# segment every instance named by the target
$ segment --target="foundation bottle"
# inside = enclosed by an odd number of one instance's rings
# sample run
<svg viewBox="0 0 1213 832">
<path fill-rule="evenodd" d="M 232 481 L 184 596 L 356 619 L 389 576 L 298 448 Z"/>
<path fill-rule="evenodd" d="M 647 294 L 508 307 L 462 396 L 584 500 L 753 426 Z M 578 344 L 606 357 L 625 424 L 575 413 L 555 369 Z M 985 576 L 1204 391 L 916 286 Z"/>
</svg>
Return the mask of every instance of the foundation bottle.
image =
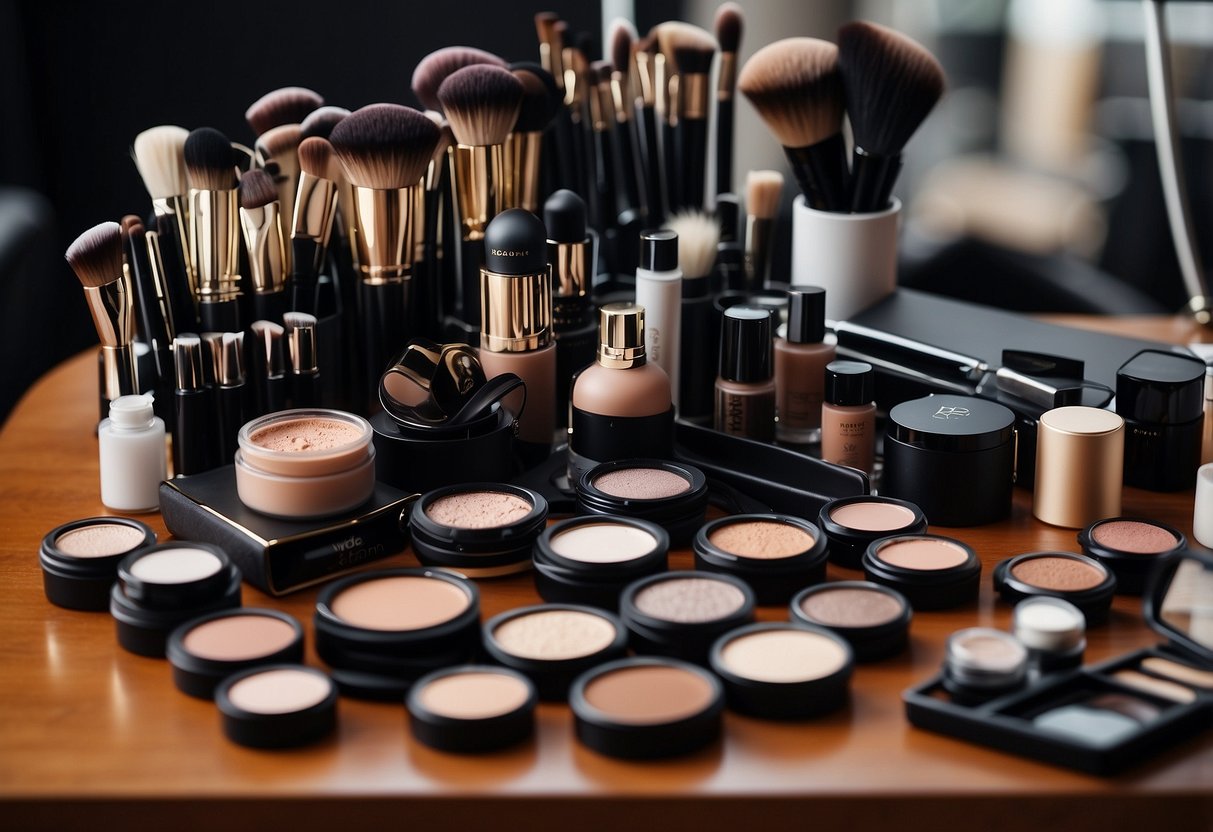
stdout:
<svg viewBox="0 0 1213 832">
<path fill-rule="evenodd" d="M 788 289 L 789 307 L 785 338 L 776 338 L 774 348 L 777 423 L 776 436 L 779 441 L 791 443 L 812 443 L 820 440 L 826 365 L 835 359 L 835 345 L 823 343 L 825 332 L 825 290 L 819 287 L 803 286 Z"/>
<path fill-rule="evenodd" d="M 568 466 L 570 481 L 576 482 L 585 471 L 601 463 L 633 458 L 669 459 L 672 455 L 673 411 L 670 378 L 660 366 L 647 360 L 645 345 L 645 309 L 629 302 L 603 305 L 599 311 L 599 343 L 596 360 L 578 374 L 573 386 Z"/>
<path fill-rule="evenodd" d="M 874 462 L 876 406 L 874 400 L 874 369 L 869 363 L 856 361 L 834 361 L 826 366 L 824 397 L 821 420 L 821 456 L 824 461 L 855 468 L 871 475 Z"/>
<path fill-rule="evenodd" d="M 715 430 L 763 441 L 773 441 L 775 432 L 775 381 L 773 373 L 772 316 L 767 309 L 741 305 L 728 308 L 722 317 L 719 374 L 715 384 Z"/>
</svg>

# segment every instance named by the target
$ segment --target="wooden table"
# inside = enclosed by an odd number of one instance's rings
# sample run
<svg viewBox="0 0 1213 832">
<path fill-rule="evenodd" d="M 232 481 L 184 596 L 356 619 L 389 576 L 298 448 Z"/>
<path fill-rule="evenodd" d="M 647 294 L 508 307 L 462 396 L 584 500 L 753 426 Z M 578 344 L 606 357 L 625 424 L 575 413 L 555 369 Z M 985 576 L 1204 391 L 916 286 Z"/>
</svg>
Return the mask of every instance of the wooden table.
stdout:
<svg viewBox="0 0 1213 832">
<path fill-rule="evenodd" d="M 574 742 L 570 712 L 562 705 L 540 706 L 536 740 L 512 753 L 464 758 L 431 751 L 410 740 L 403 706 L 341 700 L 339 735 L 316 748 L 273 753 L 244 750 L 223 738 L 214 704 L 189 698 L 174 689 L 166 662 L 129 655 L 117 646 L 108 615 L 61 610 L 44 600 L 37 558 L 38 542 L 49 529 L 67 520 L 106 513 L 98 498 L 94 356 L 90 353 L 67 361 L 38 382 L 11 416 L 0 439 L 0 829 L 140 828 L 155 821 L 172 829 L 362 828 L 375 821 L 414 831 L 426 820 L 447 828 L 607 829 L 629 826 L 712 829 L 731 824 L 772 828 L 812 828 L 1003 829 L 1213 829 L 1213 731 L 1117 777 L 1101 780 L 913 729 L 906 721 L 899 693 L 938 669 L 946 635 L 967 625 L 1009 626 L 1008 606 L 994 600 L 990 577 L 995 562 L 1012 554 L 1039 549 L 1077 550 L 1074 531 L 1046 527 L 1031 517 L 1029 495 L 1017 489 L 1011 520 L 954 533 L 976 547 L 984 562 L 980 603 L 960 610 L 915 615 L 910 652 L 894 660 L 857 668 L 849 709 L 809 723 L 781 725 L 727 714 L 724 742 L 687 759 L 658 763 L 624 763 L 601 757 Z M 1100 660 L 1158 641 L 1142 622 L 1138 600 L 1117 596 L 1110 625 L 1089 632 L 1088 661 Z M 1191 533 L 1192 492 L 1164 495 L 1131 490 L 1125 493 L 1124 513 L 1156 518 Z M 1177 318 L 1066 320 L 1181 344 L 1208 334 Z M 484 616 L 538 600 L 528 576 L 481 583 Z M 274 601 L 246 586 L 244 604 L 285 609 L 310 626 L 315 590 Z M 690 568 L 689 553 L 674 554 L 671 566 Z M 411 554 L 394 556 L 387 565 L 413 565 Z M 785 609 L 766 608 L 760 617 L 781 620 Z M 854 578 L 856 574 L 830 567 L 830 579 Z M 158 514 L 141 518 L 163 533 Z"/>
</svg>

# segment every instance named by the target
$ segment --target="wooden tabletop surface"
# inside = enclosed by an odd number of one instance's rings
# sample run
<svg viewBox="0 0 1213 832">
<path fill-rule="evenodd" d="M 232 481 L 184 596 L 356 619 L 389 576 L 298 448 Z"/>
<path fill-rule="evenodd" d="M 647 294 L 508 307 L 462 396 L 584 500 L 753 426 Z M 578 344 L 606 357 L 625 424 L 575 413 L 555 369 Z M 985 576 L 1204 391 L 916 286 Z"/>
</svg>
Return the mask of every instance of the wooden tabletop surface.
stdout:
<svg viewBox="0 0 1213 832">
<path fill-rule="evenodd" d="M 410 739 L 403 706 L 341 699 L 338 735 L 319 746 L 287 752 L 248 751 L 224 739 L 214 704 L 188 697 L 173 688 L 167 662 L 134 656 L 119 649 L 108 614 L 65 611 L 45 601 L 37 557 L 39 541 L 50 528 L 72 519 L 108 513 L 98 500 L 95 358 L 90 352 L 71 359 L 42 378 L 14 411 L 0 435 L 0 806 L 0 828 L 137 828 L 153 822 L 187 828 L 313 828 L 384 821 L 403 828 L 421 821 L 472 827 L 615 828 L 620 824 L 700 829 L 755 822 L 774 828 L 841 823 L 857 829 L 896 824 L 900 829 L 1122 828 L 1130 824 L 1213 830 L 1213 732 L 1207 732 L 1118 777 L 1103 780 L 912 729 L 904 715 L 900 692 L 937 671 L 948 634 L 974 624 L 1009 628 L 1009 607 L 995 599 L 990 579 L 995 562 L 1016 553 L 1042 549 L 1077 550 L 1074 531 L 1048 527 L 1032 518 L 1029 494 L 1017 488 L 1012 518 L 994 525 L 954 531 L 932 526 L 974 545 L 983 562 L 980 602 L 957 610 L 915 614 L 910 651 L 890 661 L 857 667 L 848 709 L 805 724 L 766 722 L 728 713 L 722 743 L 686 759 L 637 765 L 604 758 L 575 743 L 570 712 L 564 705 L 541 705 L 536 740 L 514 751 L 476 758 L 429 751 Z M 1109 625 L 1090 631 L 1087 661 L 1103 660 L 1158 641 L 1142 620 L 1139 599 L 1116 597 Z M 1210 336 L 1183 320 L 1166 318 L 1066 319 L 1070 322 L 1182 344 Z M 1191 533 L 1193 491 L 1165 495 L 1126 489 L 1123 513 L 1154 518 Z M 484 616 L 539 600 L 528 576 L 481 582 Z M 280 608 L 303 621 L 310 639 L 315 589 L 276 600 L 245 586 L 244 605 Z M 688 551 L 671 556 L 671 568 L 691 568 Z M 853 579 L 858 574 L 830 566 L 830 580 Z M 761 619 L 785 619 L 785 608 L 764 608 Z M 158 514 L 139 517 L 164 535 Z M 408 552 L 383 565 L 414 565 Z M 309 644 L 309 663 L 320 665 Z"/>
</svg>

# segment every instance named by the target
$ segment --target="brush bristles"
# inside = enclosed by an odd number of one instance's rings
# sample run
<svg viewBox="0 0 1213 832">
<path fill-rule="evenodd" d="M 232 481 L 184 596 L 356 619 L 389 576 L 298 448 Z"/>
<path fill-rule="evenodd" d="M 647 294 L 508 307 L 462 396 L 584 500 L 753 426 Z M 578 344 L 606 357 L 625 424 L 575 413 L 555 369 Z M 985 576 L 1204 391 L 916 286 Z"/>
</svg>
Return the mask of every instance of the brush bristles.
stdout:
<svg viewBox="0 0 1213 832">
<path fill-rule="evenodd" d="M 556 24 L 560 22 L 558 14 L 554 12 L 541 12 L 534 15 L 534 20 L 538 39 L 543 43 L 550 43 L 554 34 Z"/>
<path fill-rule="evenodd" d="M 523 85 L 509 70 L 487 65 L 475 65 L 463 68 L 451 74 L 439 87 L 438 96 L 456 139 L 461 144 L 469 146 L 485 146 L 503 144 L 513 128 L 518 116 L 524 92 Z"/>
<path fill-rule="evenodd" d="M 770 219 L 776 216 L 779 208 L 784 181 L 783 173 L 773 170 L 758 170 L 749 172 L 746 182 L 746 201 L 747 213 L 761 219 Z"/>
<path fill-rule="evenodd" d="M 245 117 L 251 129 L 259 136 L 276 127 L 286 124 L 299 124 L 311 113 L 324 105 L 324 98 L 310 89 L 300 87 L 286 87 L 268 92 L 256 101 L 246 110 Z"/>
<path fill-rule="evenodd" d="M 415 109 L 393 104 L 372 104 L 356 111 L 334 128 L 330 140 L 349 181 L 356 186 L 377 189 L 398 189 L 417 185 L 429 163 L 440 132 L 433 121 Z"/>
<path fill-rule="evenodd" d="M 300 166 L 302 171 L 312 176 L 333 181 L 340 181 L 344 178 L 332 145 L 329 140 L 319 137 L 311 137 L 304 140 L 298 147 Z"/>
<path fill-rule="evenodd" d="M 719 225 L 715 218 L 708 214 L 697 211 L 690 211 L 677 214 L 670 218 L 666 226 L 678 233 L 678 248 L 679 264 L 685 278 L 694 279 L 706 277 L 711 273 L 715 263 L 720 235 Z"/>
<path fill-rule="evenodd" d="M 843 93 L 838 63 L 838 48 L 830 42 L 812 38 L 791 38 L 775 42 L 757 51 L 745 64 L 738 79 L 738 86 L 782 146 L 802 149 L 840 132 L 843 112 Z"/>
<path fill-rule="evenodd" d="M 443 48 L 429 54 L 417 65 L 412 76 L 411 87 L 422 106 L 427 109 L 440 110 L 442 106 L 438 97 L 438 89 L 451 74 L 468 66 L 485 65 L 506 69 L 508 63 L 493 53 L 470 47 L 453 46 Z"/>
<path fill-rule="evenodd" d="M 305 140 L 314 137 L 322 138 L 327 140 L 335 126 L 350 115 L 350 110 L 334 106 L 324 106 L 309 114 L 301 123 L 301 138 Z"/>
<path fill-rule="evenodd" d="M 289 333 L 294 330 L 299 329 L 303 330 L 310 329 L 314 330 L 317 324 L 317 318 L 312 314 L 294 311 L 284 313 L 283 318 L 284 332 Z"/>
<path fill-rule="evenodd" d="M 278 189 L 269 174 L 263 170 L 255 169 L 249 171 L 240 179 L 239 188 L 239 198 L 241 207 L 249 210 L 263 207 L 279 199 Z"/>
<path fill-rule="evenodd" d="M 138 171 L 150 196 L 154 199 L 162 199 L 185 194 L 189 190 L 184 158 L 184 147 L 189 131 L 175 125 L 162 125 L 145 130 L 136 136 L 133 144 L 132 155 Z"/>
<path fill-rule="evenodd" d="M 124 241 L 132 236 L 145 233 L 145 231 L 142 220 L 138 215 L 130 214 L 124 216 L 120 222 L 121 231 Z"/>
<path fill-rule="evenodd" d="M 84 232 L 69 247 L 64 256 L 84 287 L 96 288 L 115 282 L 123 277 L 123 251 L 121 226 L 116 222 L 103 222 Z"/>
<path fill-rule="evenodd" d="M 589 76 L 592 83 L 599 85 L 610 82 L 613 69 L 613 65 L 608 61 L 603 60 L 601 61 L 595 61 L 590 64 Z"/>
<path fill-rule="evenodd" d="M 302 138 L 301 124 L 284 124 L 267 131 L 260 136 L 256 143 L 257 152 L 264 158 L 274 158 L 296 152 Z"/>
<path fill-rule="evenodd" d="M 659 49 L 666 58 L 676 66 L 679 72 L 708 72 L 707 68 L 699 68 L 705 54 L 709 69 L 712 55 L 717 49 L 717 43 L 711 34 L 699 27 L 680 21 L 669 21 L 654 27 Z M 692 63 L 684 68 L 678 61 L 675 53 L 680 50 L 685 50 L 685 60 Z"/>
<path fill-rule="evenodd" d="M 205 127 L 196 129 L 189 134 L 184 146 L 184 154 L 190 188 L 201 190 L 229 190 L 236 187 L 236 178 L 234 153 L 231 143 L 225 135 L 214 128 Z"/>
<path fill-rule="evenodd" d="M 942 66 L 924 47 L 899 32 L 867 22 L 853 22 L 843 26 L 838 33 L 839 61 L 846 104 L 857 146 L 877 155 L 894 155 L 900 152 L 943 94 L 946 82 Z"/>
<path fill-rule="evenodd" d="M 744 27 L 744 11 L 736 2 L 726 2 L 717 9 L 714 22 L 715 35 L 722 52 L 737 53 L 739 49 Z"/>
<path fill-rule="evenodd" d="M 614 69 L 622 73 L 626 76 L 630 74 L 632 50 L 638 36 L 635 28 L 631 22 L 621 18 L 616 18 L 611 25 L 610 52 Z"/>
<path fill-rule="evenodd" d="M 518 116 L 513 128 L 514 132 L 542 132 L 557 114 L 564 98 L 552 75 L 537 64 L 527 63 L 515 63 L 510 65 L 510 70 L 523 86 L 523 95 Z"/>
</svg>

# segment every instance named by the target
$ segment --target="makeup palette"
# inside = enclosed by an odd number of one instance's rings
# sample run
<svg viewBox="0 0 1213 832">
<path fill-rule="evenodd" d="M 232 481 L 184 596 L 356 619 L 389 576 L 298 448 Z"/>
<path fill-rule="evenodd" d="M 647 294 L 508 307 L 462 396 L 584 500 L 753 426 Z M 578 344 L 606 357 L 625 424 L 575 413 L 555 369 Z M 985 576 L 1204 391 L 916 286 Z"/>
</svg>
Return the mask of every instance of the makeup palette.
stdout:
<svg viewBox="0 0 1213 832">
<path fill-rule="evenodd" d="M 978 594 L 981 563 L 973 549 L 958 540 L 937 535 L 896 535 L 879 539 L 870 544 L 862 560 L 866 580 L 893 588 L 906 597 L 915 610 L 926 610 L 951 608 L 975 601 Z"/>
<path fill-rule="evenodd" d="M 526 741 L 534 732 L 534 711 L 537 700 L 536 688 L 525 675 L 505 668 L 481 665 L 464 665 L 437 671 L 420 679 L 410 689 L 406 699 L 411 731 L 415 739 L 432 748 L 455 753 L 481 753 L 503 749 Z"/>
<path fill-rule="evenodd" d="M 1096 626 L 1106 621 L 1117 582 L 1115 575 L 1097 560 L 1073 553 L 1057 552 L 1038 552 L 1018 555 L 1000 562 L 993 573 L 994 587 L 1003 600 L 1014 604 L 1026 598 L 1041 596 L 1065 599 L 1077 607 L 1086 615 L 1087 626 Z"/>
<path fill-rule="evenodd" d="M 548 527 L 537 539 L 532 556 L 536 590 L 546 602 L 590 605 L 613 611 L 618 609 L 620 593 L 627 584 L 639 578 L 665 571 L 668 563 L 669 536 L 660 525 L 643 520 L 592 515 L 563 520 Z"/>
<path fill-rule="evenodd" d="M 227 678 L 216 689 L 215 700 L 221 714 L 224 733 L 233 742 L 249 747 L 269 749 L 301 746 L 315 742 L 332 733 L 335 728 L 338 692 L 332 680 L 319 670 L 297 664 L 275 664 L 247 670 Z"/>
<path fill-rule="evenodd" d="M 601 609 L 563 604 L 544 604 L 513 609 L 490 618 L 484 625 L 484 650 L 492 660 L 527 675 L 535 684 L 542 699 L 562 702 L 567 696 L 570 683 L 580 673 L 604 662 L 623 657 L 627 646 L 627 632 L 618 617 Z"/>
<path fill-rule="evenodd" d="M 906 598 L 894 589 L 874 583 L 859 581 L 844 581 L 823 584 L 805 589 L 792 598 L 790 605 L 790 620 L 827 629 L 846 640 L 850 645 L 856 660 L 860 662 L 873 661 L 899 653 L 907 647 L 912 611 Z"/>
<path fill-rule="evenodd" d="M 579 514 L 619 516 L 648 520 L 662 526 L 669 533 L 672 546 L 686 546 L 704 521 L 708 499 L 707 480 L 702 471 L 689 465 L 654 459 L 634 459 L 603 463 L 587 471 L 575 485 Z"/>
<path fill-rule="evenodd" d="M 438 568 L 451 569 L 469 577 L 484 578 L 516 573 L 530 568 L 532 547 L 545 525 L 548 513 L 548 502 L 538 493 L 518 486 L 492 483 L 470 483 L 439 488 L 424 495 L 414 504 L 409 520 L 413 550 L 421 564 Z"/>
<path fill-rule="evenodd" d="M 635 652 L 669 656 L 706 665 L 711 646 L 720 635 L 754 620 L 755 596 L 748 584 L 734 576 L 696 571 L 673 571 L 638 580 L 625 588 L 620 601 L 620 615 L 629 632 L 629 643 Z"/>
<path fill-rule="evenodd" d="M 1099 520 L 1089 525 L 1078 534 L 1078 542 L 1082 549 L 1083 554 L 1099 562 L 1116 576 L 1115 593 L 1127 595 L 1142 595 L 1150 577 L 1163 560 L 1185 549 L 1188 543 L 1183 533 L 1171 526 L 1154 521 L 1127 517 L 1116 517 Z"/>
<path fill-rule="evenodd" d="M 823 506 L 818 514 L 818 524 L 828 538 L 830 562 L 852 569 L 862 569 L 862 557 L 871 543 L 883 537 L 926 533 L 928 526 L 927 519 L 919 507 L 908 501 L 868 495 L 833 500 Z"/>
<path fill-rule="evenodd" d="M 184 693 L 203 699 L 212 699 L 216 687 L 223 679 L 236 673 L 259 665 L 303 662 L 304 655 L 304 631 L 298 621 L 285 613 L 268 609 L 243 608 L 208 614 L 182 624 L 169 636 L 166 652 L 176 687 Z"/>
<path fill-rule="evenodd" d="M 150 527 L 136 520 L 116 517 L 94 517 L 74 521 L 56 527 L 43 538 L 39 553 L 45 594 L 50 602 L 64 608 L 89 611 L 103 611 L 109 608 L 111 589 L 117 577 L 118 565 L 127 555 L 156 544 L 156 535 Z"/>
<path fill-rule="evenodd" d="M 771 514 L 741 514 L 710 521 L 698 531 L 692 543 L 697 570 L 735 575 L 745 581 L 754 592 L 757 603 L 765 605 L 784 604 L 798 589 L 824 581 L 827 556 L 827 542 L 823 533 L 812 523 L 785 515 Z"/>
</svg>

